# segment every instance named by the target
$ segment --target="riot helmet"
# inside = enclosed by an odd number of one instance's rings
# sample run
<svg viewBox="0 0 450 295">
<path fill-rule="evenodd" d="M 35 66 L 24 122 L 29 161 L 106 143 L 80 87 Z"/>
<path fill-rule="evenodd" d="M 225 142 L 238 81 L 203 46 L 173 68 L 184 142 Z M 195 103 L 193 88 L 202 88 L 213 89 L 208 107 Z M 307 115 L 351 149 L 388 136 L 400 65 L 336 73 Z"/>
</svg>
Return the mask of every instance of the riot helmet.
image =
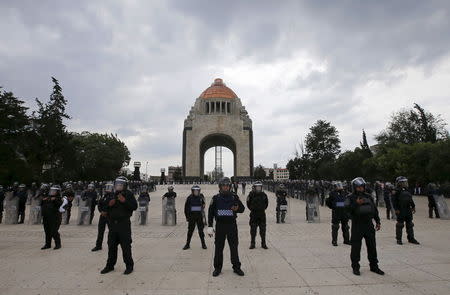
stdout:
<svg viewBox="0 0 450 295">
<path fill-rule="evenodd" d="M 343 190 L 343 185 L 340 181 L 337 181 L 333 182 L 333 189 L 337 191 L 342 190 Z"/>
<path fill-rule="evenodd" d="M 109 183 L 105 184 L 105 191 L 109 193 L 112 192 L 113 192 L 114 186 L 112 182 L 107 182 Z"/>
<path fill-rule="evenodd" d="M 261 182 L 260 181 L 256 181 L 253 185 L 254 191 L 257 192 L 262 192 L 263 186 Z"/>
<path fill-rule="evenodd" d="M 364 189 L 361 191 L 365 191 L 366 185 L 366 184 L 365 180 L 361 177 L 356 177 L 358 178 L 353 179 L 351 183 L 352 183 L 352 192 L 354 193 L 358 191 L 357 188 L 361 187 Z"/>
<path fill-rule="evenodd" d="M 396 184 L 397 188 L 407 188 L 408 186 L 408 179 L 406 177 L 402 176 L 398 176 L 396 179 Z"/>
<path fill-rule="evenodd" d="M 200 194 L 201 189 L 200 186 L 196 185 L 195 185 L 191 187 L 191 191 L 194 196 L 199 196 Z"/>
<path fill-rule="evenodd" d="M 224 177 L 220 179 L 219 182 L 218 187 L 219 185 L 219 190 L 225 192 L 229 192 L 231 189 L 231 182 L 229 178 L 228 177 Z"/>
<path fill-rule="evenodd" d="M 51 186 L 49 193 L 50 196 L 56 196 L 60 194 L 61 188 L 59 185 L 55 185 Z"/>
<path fill-rule="evenodd" d="M 127 178 L 123 176 L 120 176 L 116 178 L 114 183 L 114 187 L 116 191 L 124 191 L 127 187 L 128 182 Z"/>
</svg>

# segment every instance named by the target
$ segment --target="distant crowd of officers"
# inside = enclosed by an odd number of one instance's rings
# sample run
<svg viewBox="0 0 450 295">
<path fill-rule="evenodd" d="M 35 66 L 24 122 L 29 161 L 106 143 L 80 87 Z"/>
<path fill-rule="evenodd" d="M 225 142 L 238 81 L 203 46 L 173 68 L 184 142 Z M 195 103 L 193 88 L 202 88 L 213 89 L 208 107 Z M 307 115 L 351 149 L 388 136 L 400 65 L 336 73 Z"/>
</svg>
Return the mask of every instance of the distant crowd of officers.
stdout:
<svg viewBox="0 0 450 295">
<path fill-rule="evenodd" d="M 394 184 L 377 182 L 372 186 L 368 185 L 361 176 L 348 183 L 337 181 L 330 182 L 302 181 L 284 183 L 264 182 L 254 182 L 246 200 L 246 206 L 250 211 L 250 249 L 255 249 L 258 229 L 261 241 L 261 248 L 268 249 L 266 238 L 266 210 L 269 204 L 268 198 L 263 188 L 274 191 L 276 196 L 276 223 L 285 223 L 288 215 L 288 195 L 300 198 L 314 195 L 322 206 L 327 205 L 332 211 L 331 227 L 332 245 L 337 247 L 338 231 L 341 226 L 344 244 L 351 245 L 351 263 L 354 275 L 360 275 L 360 256 L 362 239 L 365 239 L 371 271 L 381 275 L 385 274 L 378 266 L 375 236 L 375 232 L 381 229 L 381 223 L 377 207 L 382 197 L 385 204 L 387 219 L 396 218 L 396 239 L 398 244 L 402 246 L 402 233 L 405 226 L 408 243 L 419 244 L 414 235 L 413 215 L 415 211 L 415 205 L 408 187 L 408 180 L 400 175 Z M 122 249 L 124 262 L 126 266 L 125 274 L 132 273 L 134 266 L 131 250 L 132 239 L 130 218 L 136 209 L 145 208 L 137 214 L 146 220 L 151 191 L 155 190 L 154 183 L 130 182 L 124 177 L 118 177 L 114 182 L 68 183 L 63 184 L 63 189 L 57 184 L 42 184 L 38 189 L 35 183 L 28 189 L 22 184 L 17 183 L 5 190 L 0 185 L 0 224 L 3 216 L 3 204 L 6 196 L 18 199 L 17 222 L 24 223 L 26 203 L 39 206 L 40 210 L 30 210 L 30 223 L 43 224 L 45 235 L 45 243 L 42 249 L 49 249 L 53 240 L 55 245 L 54 249 L 62 248 L 59 230 L 61 223 L 70 224 L 71 210 L 74 201 L 79 202 L 78 223 L 92 223 L 96 206 L 99 211 L 98 233 L 96 243 L 92 251 L 102 250 L 104 232 L 108 226 L 108 258 L 102 274 L 112 271 L 116 263 L 118 246 Z M 189 249 L 194 230 L 197 226 L 202 248 L 207 249 L 203 227 L 207 226 L 207 234 L 215 239 L 214 267 L 213 276 L 217 276 L 222 272 L 224 241 L 228 242 L 233 271 L 240 276 L 244 275 L 238 253 L 238 231 L 236 222 L 237 214 L 244 212 L 245 207 L 238 196 L 239 185 L 225 177 L 218 182 L 219 192 L 213 196 L 207 211 L 205 199 L 198 184 L 191 187 L 191 193 L 185 201 L 184 212 L 188 225 L 187 238 L 183 250 Z M 434 197 L 438 188 L 433 183 L 428 188 L 430 217 L 439 217 Z M 174 207 L 176 195 L 173 186 L 169 186 L 162 199 Z M 242 183 L 242 194 L 245 194 L 246 183 Z M 352 220 L 350 232 L 349 220 Z"/>
</svg>

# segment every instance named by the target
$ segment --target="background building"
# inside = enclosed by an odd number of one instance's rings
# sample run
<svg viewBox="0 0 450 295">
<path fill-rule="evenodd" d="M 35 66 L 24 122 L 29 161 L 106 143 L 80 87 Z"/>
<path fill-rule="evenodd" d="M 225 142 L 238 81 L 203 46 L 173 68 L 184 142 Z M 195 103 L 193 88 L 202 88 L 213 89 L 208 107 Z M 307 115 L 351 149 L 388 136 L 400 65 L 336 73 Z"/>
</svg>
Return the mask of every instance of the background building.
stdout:
<svg viewBox="0 0 450 295">
<path fill-rule="evenodd" d="M 275 182 L 276 181 L 283 180 L 288 180 L 289 178 L 289 170 L 285 168 L 276 168 L 278 169 L 274 169 L 273 173 Z"/>
</svg>

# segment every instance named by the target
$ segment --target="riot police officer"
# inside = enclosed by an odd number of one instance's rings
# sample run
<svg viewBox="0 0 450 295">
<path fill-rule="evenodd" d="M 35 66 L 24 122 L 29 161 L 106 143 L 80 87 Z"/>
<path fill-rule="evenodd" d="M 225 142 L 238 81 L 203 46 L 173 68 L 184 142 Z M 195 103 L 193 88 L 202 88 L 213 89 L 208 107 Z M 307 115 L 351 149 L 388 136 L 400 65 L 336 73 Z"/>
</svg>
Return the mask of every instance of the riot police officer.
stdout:
<svg viewBox="0 0 450 295">
<path fill-rule="evenodd" d="M 268 199 L 267 195 L 263 191 L 263 186 L 260 181 L 256 181 L 252 186 L 252 190 L 249 194 L 247 198 L 247 206 L 250 211 L 250 222 L 249 220 L 251 239 L 251 243 L 249 249 L 255 249 L 255 240 L 257 232 L 257 228 L 259 227 L 260 234 L 261 240 L 261 247 L 264 249 L 268 249 L 266 242 L 266 216 L 265 211 L 268 206 Z"/>
<path fill-rule="evenodd" d="M 341 227 L 343 236 L 344 244 L 350 245 L 349 231 L 348 220 L 348 215 L 345 206 L 346 195 L 344 193 L 343 186 L 341 182 L 337 181 L 333 183 L 333 191 L 330 192 L 329 196 L 326 201 L 326 205 L 332 210 L 332 246 L 338 246 L 337 241 L 339 226 L 341 223 Z"/>
<path fill-rule="evenodd" d="M 61 240 L 59 232 L 59 228 L 61 223 L 61 213 L 58 211 L 63 202 L 61 195 L 61 189 L 59 185 L 54 185 L 50 187 L 49 194 L 43 197 L 41 207 L 43 220 L 43 224 L 45 235 L 45 245 L 41 248 L 42 250 L 46 249 L 51 248 L 51 242 L 53 238 L 55 245 L 54 250 L 61 248 Z"/>
<path fill-rule="evenodd" d="M 383 192 L 384 196 L 384 200 L 386 207 L 386 217 L 389 221 L 391 219 L 391 215 L 392 205 L 391 199 L 393 187 L 391 183 L 387 182 L 386 182 L 384 186 Z"/>
<path fill-rule="evenodd" d="M 219 182 L 219 194 L 214 195 L 211 201 L 208 212 L 208 235 L 213 236 L 215 231 L 215 243 L 214 266 L 213 276 L 218 276 L 221 272 L 223 264 L 223 251 L 226 239 L 227 240 L 230 248 L 231 263 L 232 263 L 234 272 L 240 276 L 245 275 L 241 268 L 238 252 L 238 230 L 236 222 L 237 214 L 244 212 L 245 208 L 237 195 L 231 192 L 231 182 L 228 177 L 224 177 Z M 216 228 L 214 232 L 213 225 L 215 219 L 216 221 Z"/>
<path fill-rule="evenodd" d="M 202 246 L 203 249 L 207 249 L 205 241 L 205 235 L 203 231 L 204 227 L 204 216 L 205 200 L 203 194 L 201 194 L 201 189 L 198 185 L 194 185 L 191 189 L 191 194 L 187 198 L 185 204 L 184 211 L 186 219 L 188 223 L 188 230 L 186 243 L 182 250 L 186 250 L 190 248 L 190 243 L 193 233 L 196 225 L 197 227 Z"/>
<path fill-rule="evenodd" d="M 415 204 L 413 200 L 412 195 L 408 190 L 408 179 L 402 176 L 396 177 L 396 189 L 393 195 L 393 205 L 395 212 L 397 216 L 396 231 L 396 236 L 397 244 L 402 245 L 402 234 L 404 225 L 406 225 L 406 230 L 408 242 L 414 244 L 420 244 L 416 239 L 415 240 L 413 227 L 414 227 L 413 219 L 413 215 L 415 212 Z"/>
<path fill-rule="evenodd" d="M 285 223 L 286 214 L 287 212 L 288 211 L 283 208 L 287 208 L 288 203 L 286 197 L 287 199 L 287 192 L 285 188 L 284 184 L 279 184 L 279 188 L 276 192 L 276 223 Z"/>
<path fill-rule="evenodd" d="M 93 218 L 94 218 L 95 208 L 97 204 L 97 200 L 98 196 L 97 192 L 95 189 L 95 185 L 92 183 L 91 182 L 88 186 L 87 191 L 85 191 L 85 197 L 91 199 L 90 206 L 90 217 L 89 224 L 92 224 Z"/>
<path fill-rule="evenodd" d="M 103 240 L 104 234 L 106 227 L 108 224 L 107 212 L 108 206 L 109 201 L 114 198 L 113 186 L 115 186 L 110 182 L 105 185 L 105 190 L 104 195 L 100 198 L 98 202 L 98 206 L 97 206 L 100 213 L 100 215 L 98 223 L 98 232 L 96 242 L 96 246 L 90 251 L 98 251 L 102 249 Z"/>
<path fill-rule="evenodd" d="M 65 218 L 66 216 L 66 220 L 64 222 L 65 224 L 69 224 L 71 215 L 71 210 L 73 205 L 73 201 L 75 197 L 75 193 L 71 184 L 67 184 L 65 189 L 63 193 L 63 196 L 67 199 L 67 203 L 64 207 L 66 213 Z"/>
<path fill-rule="evenodd" d="M 20 184 L 18 187 L 17 195 L 19 199 L 18 214 L 19 221 L 18 222 L 19 224 L 23 224 L 24 222 L 25 216 L 26 204 L 28 197 L 25 184 Z"/>
<path fill-rule="evenodd" d="M 4 205 L 3 205 L 5 197 L 5 192 L 2 185 L 0 185 L 0 224 L 2 223 L 3 215 Z"/>
<path fill-rule="evenodd" d="M 137 200 L 138 204 L 138 210 L 136 218 L 140 225 L 146 225 L 147 223 L 148 209 L 150 201 L 151 201 L 150 196 L 148 192 L 148 188 L 147 185 L 143 185 L 141 188 L 142 191 L 140 193 Z"/>
<path fill-rule="evenodd" d="M 427 193 L 428 203 L 429 213 L 429 217 L 430 219 L 433 218 L 433 210 L 435 213 L 436 218 L 440 218 L 436 203 L 436 201 L 434 197 L 437 193 L 438 195 L 438 189 L 436 184 L 434 183 L 430 183 L 428 184 Z"/>
<path fill-rule="evenodd" d="M 370 194 L 365 192 L 365 186 L 366 184 L 363 178 L 357 176 L 352 182 L 352 194 L 349 195 L 345 202 L 352 221 L 351 234 L 351 262 L 354 275 L 360 275 L 360 256 L 362 241 L 363 237 L 366 242 L 368 257 L 371 271 L 380 275 L 384 275 L 383 271 L 379 269 L 378 264 L 375 235 L 375 230 L 379 231 L 381 227 L 380 220 L 377 208 Z M 375 229 L 373 223 L 373 219 L 376 224 Z"/>
<path fill-rule="evenodd" d="M 133 272 L 134 264 L 132 257 L 131 245 L 132 241 L 131 230 L 131 225 L 130 218 L 134 210 L 137 210 L 137 202 L 132 192 L 127 189 L 128 180 L 122 176 L 115 179 L 114 186 L 115 191 L 112 199 L 109 200 L 108 205 L 106 209 L 109 227 L 108 240 L 108 259 L 105 267 L 101 272 L 101 274 L 105 274 L 114 270 L 114 267 L 117 261 L 118 244 L 122 247 L 123 259 L 126 265 L 126 269 L 123 273 L 127 275 Z"/>
</svg>

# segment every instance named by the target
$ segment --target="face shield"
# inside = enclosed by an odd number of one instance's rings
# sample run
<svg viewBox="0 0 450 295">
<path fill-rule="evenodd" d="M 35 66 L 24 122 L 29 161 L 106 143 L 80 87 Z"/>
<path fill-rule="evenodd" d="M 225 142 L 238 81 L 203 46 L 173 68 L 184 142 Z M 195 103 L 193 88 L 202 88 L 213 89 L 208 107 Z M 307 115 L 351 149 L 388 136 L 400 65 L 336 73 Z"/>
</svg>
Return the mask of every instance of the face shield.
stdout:
<svg viewBox="0 0 450 295">
<path fill-rule="evenodd" d="M 114 187 L 115 190 L 118 191 L 123 191 L 125 188 L 125 182 L 121 181 L 116 181 Z"/>
<path fill-rule="evenodd" d="M 262 192 L 262 185 L 255 185 L 255 192 Z"/>
<path fill-rule="evenodd" d="M 49 195 L 52 196 L 57 196 L 59 194 L 60 190 L 59 188 L 52 187 L 51 189 L 50 187 Z"/>
<path fill-rule="evenodd" d="M 194 196 L 199 196 L 200 194 L 200 189 L 196 188 L 197 189 L 193 189 L 192 192 Z"/>
<path fill-rule="evenodd" d="M 105 187 L 105 191 L 108 192 L 112 192 L 114 187 L 113 184 L 109 183 L 111 184 L 106 184 Z"/>
<path fill-rule="evenodd" d="M 231 184 L 221 184 L 220 189 L 221 191 L 225 192 L 229 192 L 231 188 Z"/>
</svg>

